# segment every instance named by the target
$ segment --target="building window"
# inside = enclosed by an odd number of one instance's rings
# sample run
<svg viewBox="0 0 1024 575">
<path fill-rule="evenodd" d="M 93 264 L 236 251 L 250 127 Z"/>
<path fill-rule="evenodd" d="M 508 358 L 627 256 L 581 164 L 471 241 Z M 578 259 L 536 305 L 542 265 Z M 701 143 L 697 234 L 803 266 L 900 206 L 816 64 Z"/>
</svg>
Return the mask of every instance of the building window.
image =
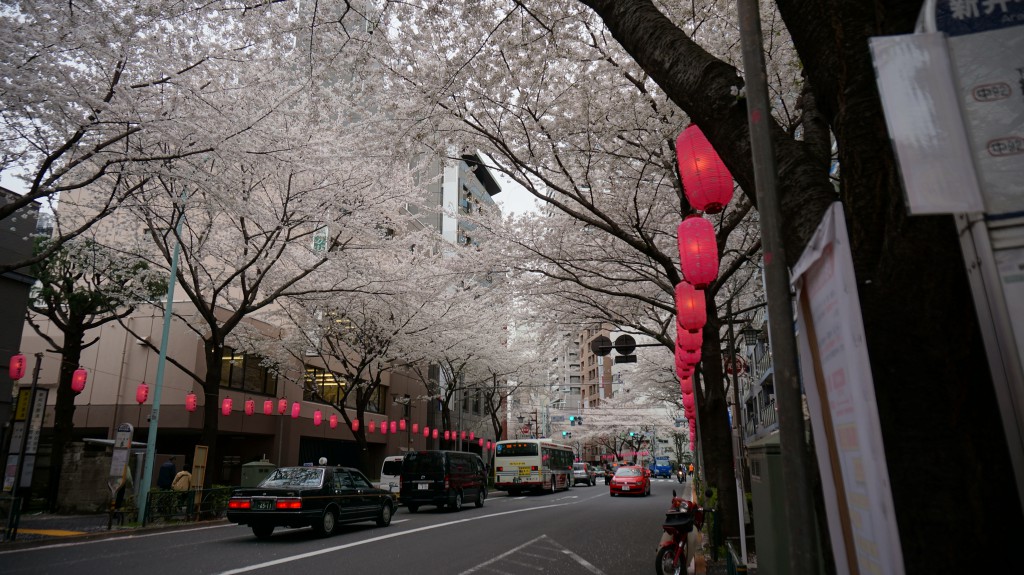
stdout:
<svg viewBox="0 0 1024 575">
<path fill-rule="evenodd" d="M 303 401 L 309 401 L 327 403 L 333 405 L 339 405 L 344 394 L 345 380 L 334 373 L 324 368 L 306 365 L 304 380 Z"/>
<path fill-rule="evenodd" d="M 273 368 L 264 365 L 264 359 L 259 356 L 237 352 L 232 348 L 225 346 L 222 356 L 221 387 L 243 391 L 247 393 L 276 396 L 277 392 L 278 377 L 276 372 Z"/>
</svg>

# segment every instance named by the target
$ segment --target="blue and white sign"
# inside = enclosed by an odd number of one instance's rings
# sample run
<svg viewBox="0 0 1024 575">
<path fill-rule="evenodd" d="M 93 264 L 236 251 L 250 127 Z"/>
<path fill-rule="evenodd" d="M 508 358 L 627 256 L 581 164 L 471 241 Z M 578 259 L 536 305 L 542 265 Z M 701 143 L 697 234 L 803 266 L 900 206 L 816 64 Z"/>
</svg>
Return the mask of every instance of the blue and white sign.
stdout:
<svg viewBox="0 0 1024 575">
<path fill-rule="evenodd" d="M 935 12 L 937 30 L 944 32 L 951 36 L 955 36 L 1024 25 L 1024 0 L 937 0 Z"/>
</svg>

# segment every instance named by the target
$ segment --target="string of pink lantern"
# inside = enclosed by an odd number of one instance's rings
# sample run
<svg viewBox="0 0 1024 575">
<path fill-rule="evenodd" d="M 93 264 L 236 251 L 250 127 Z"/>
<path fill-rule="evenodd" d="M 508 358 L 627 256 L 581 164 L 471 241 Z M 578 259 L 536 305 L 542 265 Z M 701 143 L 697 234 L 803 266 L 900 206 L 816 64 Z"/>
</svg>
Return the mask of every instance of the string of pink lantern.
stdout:
<svg viewBox="0 0 1024 575">
<path fill-rule="evenodd" d="M 677 228 L 677 240 L 683 280 L 676 285 L 674 290 L 677 319 L 677 333 L 675 349 L 675 366 L 680 385 L 683 407 L 689 423 L 692 450 L 696 452 L 696 401 L 692 378 L 696 365 L 701 359 L 702 338 L 701 331 L 707 321 L 705 288 L 717 279 L 719 263 L 717 240 L 713 223 L 697 214 L 691 214 L 683 218 Z M 722 212 L 732 199 L 734 191 L 733 178 L 697 124 L 690 124 L 676 139 L 676 150 L 679 173 L 688 202 L 696 211 L 711 214 Z"/>
</svg>

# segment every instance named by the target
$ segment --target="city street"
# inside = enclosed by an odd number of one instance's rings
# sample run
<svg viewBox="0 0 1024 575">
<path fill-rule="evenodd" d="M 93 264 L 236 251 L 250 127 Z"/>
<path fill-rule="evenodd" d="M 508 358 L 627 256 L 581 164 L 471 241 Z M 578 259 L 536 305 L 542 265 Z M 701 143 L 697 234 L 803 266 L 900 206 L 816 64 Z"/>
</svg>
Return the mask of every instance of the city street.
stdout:
<svg viewBox="0 0 1024 575">
<path fill-rule="evenodd" d="M 302 573 L 390 574 L 445 575 L 469 573 L 538 574 L 628 574 L 652 572 L 664 512 L 669 506 L 672 490 L 683 487 L 674 480 L 654 480 L 651 497 L 610 497 L 606 486 L 577 486 L 567 492 L 511 497 L 500 492 L 492 493 L 484 508 L 469 507 L 458 513 L 427 507 L 412 515 L 402 506 L 389 527 L 380 529 L 371 523 L 342 526 L 336 536 L 318 539 L 310 529 L 276 529 L 271 540 L 257 540 L 248 528 L 231 524 L 96 540 L 56 541 L 53 545 L 0 552 L 0 562 L 6 575 L 36 575 L 49 574 L 104 575 L 114 571 L 152 575 L 263 573 L 267 574 Z"/>
</svg>

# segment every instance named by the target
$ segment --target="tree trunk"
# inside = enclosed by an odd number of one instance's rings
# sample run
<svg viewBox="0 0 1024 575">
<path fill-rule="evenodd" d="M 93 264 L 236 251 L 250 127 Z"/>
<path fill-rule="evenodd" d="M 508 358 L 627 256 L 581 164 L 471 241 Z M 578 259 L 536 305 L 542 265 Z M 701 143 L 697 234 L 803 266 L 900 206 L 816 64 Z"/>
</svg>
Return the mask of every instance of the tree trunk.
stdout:
<svg viewBox="0 0 1024 575">
<path fill-rule="evenodd" d="M 56 399 L 54 411 L 54 422 L 48 492 L 49 508 L 50 512 L 57 512 L 63 466 L 63 459 L 66 446 L 73 440 L 73 420 L 75 409 L 74 399 L 79 394 L 72 390 L 71 383 L 74 371 L 78 368 L 81 355 L 84 332 L 75 330 L 69 326 L 65 331 L 65 344 L 62 351 Z"/>
</svg>

